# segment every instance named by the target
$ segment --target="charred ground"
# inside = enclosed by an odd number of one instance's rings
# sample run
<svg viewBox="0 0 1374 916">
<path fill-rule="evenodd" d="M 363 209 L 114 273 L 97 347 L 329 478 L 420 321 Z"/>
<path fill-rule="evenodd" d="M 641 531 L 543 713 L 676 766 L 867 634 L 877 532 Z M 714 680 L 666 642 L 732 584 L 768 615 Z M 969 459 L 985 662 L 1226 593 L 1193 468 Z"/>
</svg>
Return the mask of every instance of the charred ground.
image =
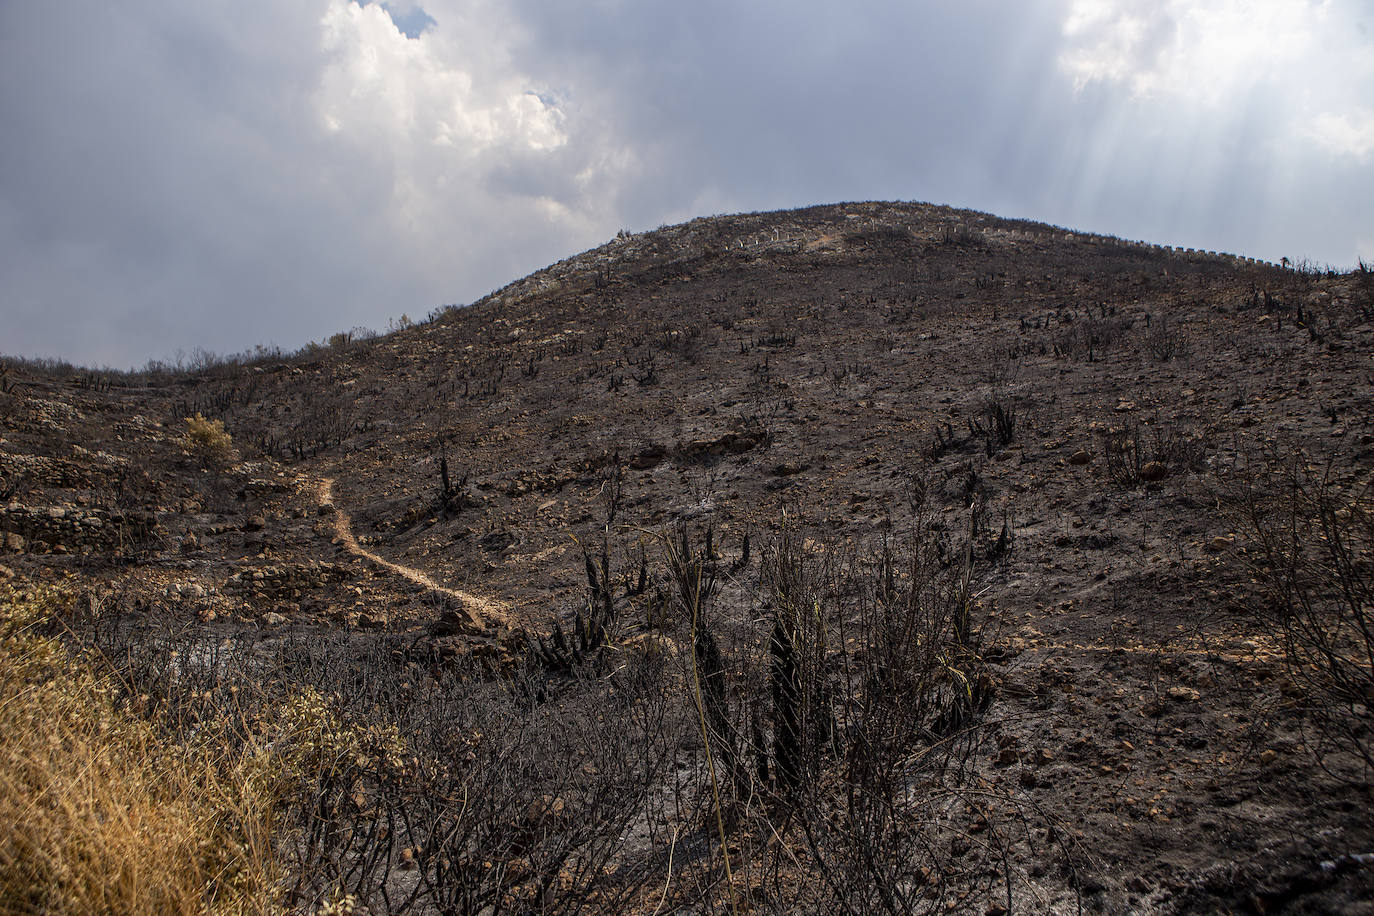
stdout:
<svg viewBox="0 0 1374 916">
<path fill-rule="evenodd" d="M 706 220 L 620 238 L 465 306 L 383 336 L 345 335 L 288 357 L 223 361 L 186 373 L 67 372 L 12 361 L 0 391 L 0 469 L 6 574 L 18 581 L 60 580 L 83 596 L 80 633 L 97 618 L 124 652 L 153 626 L 184 639 L 250 638 L 259 651 L 324 644 L 394 680 L 397 709 L 450 665 L 556 707 L 631 658 L 701 671 L 680 588 L 693 572 L 715 582 L 708 611 L 720 653 L 719 737 L 773 766 L 737 784 L 732 821 L 627 819 L 609 840 L 564 839 L 573 851 L 537 879 L 529 844 L 497 843 L 539 891 L 496 887 L 482 905 L 552 905 L 550 880 L 588 910 L 714 907 L 793 910 L 851 894 L 841 880 L 813 889 L 796 874 L 856 875 L 857 849 L 797 832 L 784 796 L 781 704 L 847 709 L 840 697 L 800 700 L 777 687 L 778 565 L 793 564 L 833 629 L 817 648 L 815 684 L 850 684 L 843 672 L 877 669 L 838 640 L 880 603 L 854 582 L 888 568 L 917 577 L 920 551 L 950 579 L 979 639 L 963 636 L 935 663 L 958 671 L 968 695 L 958 733 L 957 779 L 941 774 L 939 851 L 891 881 L 907 898 L 862 900 L 858 910 L 921 905 L 980 911 L 1362 912 L 1373 885 L 1361 854 L 1372 852 L 1365 707 L 1317 676 L 1277 614 L 1264 533 L 1301 485 L 1333 504 L 1332 519 L 1367 518 L 1374 450 L 1374 287 L 1369 274 L 1287 269 L 1214 253 L 1183 252 L 925 205 L 855 204 Z M 593 787 L 544 791 L 533 773 L 514 807 L 546 837 L 578 837 L 562 809 L 592 803 Z M 704 770 L 691 736 L 665 744 L 642 810 L 661 805 L 663 786 Z M 374 859 L 396 869 L 355 888 L 374 905 L 416 884 L 406 841 Z M 855 750 L 832 731 L 811 775 L 819 784 L 851 778 Z M 185 419 L 222 421 L 229 451 L 197 446 Z M 745 876 L 713 872 L 717 828 Z M 1354 577 L 1371 575 L 1356 529 Z M 667 837 L 698 850 L 670 864 Z M 331 878 L 298 899 L 322 900 Z M 445 906 L 437 891 L 414 905 Z"/>
</svg>

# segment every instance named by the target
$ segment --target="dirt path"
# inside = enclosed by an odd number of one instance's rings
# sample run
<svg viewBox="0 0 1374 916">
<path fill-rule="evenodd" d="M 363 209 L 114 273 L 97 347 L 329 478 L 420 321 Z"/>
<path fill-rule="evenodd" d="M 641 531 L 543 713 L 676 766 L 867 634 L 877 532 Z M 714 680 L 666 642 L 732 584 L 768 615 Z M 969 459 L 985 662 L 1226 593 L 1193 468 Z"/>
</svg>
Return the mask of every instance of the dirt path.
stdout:
<svg viewBox="0 0 1374 916">
<path fill-rule="evenodd" d="M 509 625 L 512 616 L 509 604 L 448 587 L 436 581 L 420 570 L 393 562 L 362 546 L 352 531 L 350 514 L 332 501 L 333 478 L 322 478 L 315 483 L 319 505 L 333 507 L 334 526 L 335 532 L 347 551 L 365 559 L 415 584 L 456 600 L 476 627 L 483 629 Z"/>
</svg>

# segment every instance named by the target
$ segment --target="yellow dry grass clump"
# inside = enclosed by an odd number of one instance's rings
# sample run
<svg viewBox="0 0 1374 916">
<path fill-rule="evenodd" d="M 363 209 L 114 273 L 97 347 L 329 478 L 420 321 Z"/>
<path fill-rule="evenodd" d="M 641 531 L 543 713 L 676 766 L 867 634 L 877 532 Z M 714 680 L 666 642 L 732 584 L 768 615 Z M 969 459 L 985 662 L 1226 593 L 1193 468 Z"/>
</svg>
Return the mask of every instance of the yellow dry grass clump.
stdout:
<svg viewBox="0 0 1374 916">
<path fill-rule="evenodd" d="M 0 914 L 238 913 L 270 911 L 278 878 L 271 854 L 273 793 L 268 762 L 262 755 L 242 754 L 231 760 L 205 742 L 177 742 L 160 735 L 150 722 L 119 702 L 120 687 L 84 658 L 39 631 L 69 597 L 53 586 L 0 590 Z"/>
</svg>

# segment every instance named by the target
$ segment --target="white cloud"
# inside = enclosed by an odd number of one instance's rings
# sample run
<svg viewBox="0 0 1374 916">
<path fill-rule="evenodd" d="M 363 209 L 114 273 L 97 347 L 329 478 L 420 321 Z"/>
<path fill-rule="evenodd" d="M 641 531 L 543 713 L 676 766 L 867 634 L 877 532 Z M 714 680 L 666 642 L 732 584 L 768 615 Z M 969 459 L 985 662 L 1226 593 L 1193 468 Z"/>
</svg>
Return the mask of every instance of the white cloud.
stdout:
<svg viewBox="0 0 1374 916">
<path fill-rule="evenodd" d="M 1362 108 L 1342 113 L 1329 112 L 1323 113 L 1312 120 L 1309 131 L 1311 136 L 1319 146 L 1337 156 L 1352 158 L 1361 162 L 1368 160 L 1374 152 L 1374 109 Z"/>
<path fill-rule="evenodd" d="M 320 24 L 324 65 L 314 103 L 332 144 L 350 150 L 369 164 L 370 181 L 390 181 L 386 217 L 424 272 L 432 274 L 451 261 L 454 245 L 494 246 L 502 235 L 529 240 L 537 236 L 566 245 L 590 244 L 616 224 L 611 211 L 617 186 L 632 158 L 616 148 L 615 135 L 565 107 L 546 83 L 525 70 L 511 49 L 522 37 L 521 25 L 498 6 L 455 2 L 433 8 L 435 25 L 412 39 L 403 34 L 380 5 L 360 6 L 350 0 L 331 0 Z M 513 269 L 540 264 L 506 259 Z"/>
<path fill-rule="evenodd" d="M 1069 177 L 1070 193 L 1093 209 L 1110 196 L 1130 197 L 1120 192 L 1123 178 L 1137 188 L 1136 212 L 1153 210 L 1164 225 L 1141 231 L 1190 246 L 1223 247 L 1272 258 L 1298 251 L 1338 263 L 1349 263 L 1360 212 L 1374 205 L 1374 184 L 1366 166 L 1374 151 L 1374 11 L 1365 0 L 1070 0 L 1060 19 L 1061 44 L 1056 56 L 1059 71 L 1073 84 L 1078 119 L 1092 123 L 1085 146 L 1098 171 L 1078 170 Z M 1235 239 L 1229 243 L 1209 243 L 1205 237 L 1219 231 Z"/>
<path fill-rule="evenodd" d="M 1097 81 L 1125 83 L 1142 92 L 1155 75 L 1169 47 L 1175 40 L 1176 22 L 1164 7 L 1156 3 L 1121 0 L 1077 0 L 1071 5 L 1062 29 L 1070 44 L 1061 54 L 1061 64 L 1071 75 L 1078 90 Z"/>
<path fill-rule="evenodd" d="M 1067 42 L 1059 61 L 1079 89 L 1096 82 L 1125 84 L 1136 96 L 1183 95 L 1215 105 L 1233 102 L 1238 92 L 1281 79 L 1288 67 L 1313 52 L 1327 18 L 1327 1 L 1311 0 L 1072 0 L 1062 28 Z"/>
<path fill-rule="evenodd" d="M 359 6 L 349 0 L 332 0 L 322 20 L 322 47 L 326 61 L 318 101 L 323 122 L 334 132 L 351 134 L 366 143 L 382 137 L 405 148 L 417 144 L 440 144 L 470 160 L 494 148 L 525 148 L 540 151 L 561 147 L 568 139 L 561 129 L 563 113 L 537 96 L 530 78 L 508 67 L 494 67 L 475 74 L 462 67 L 463 48 L 452 42 L 442 43 L 433 30 L 413 39 L 404 36 L 381 5 Z M 498 29 L 490 26 L 485 35 L 465 35 L 466 43 L 499 37 Z"/>
</svg>

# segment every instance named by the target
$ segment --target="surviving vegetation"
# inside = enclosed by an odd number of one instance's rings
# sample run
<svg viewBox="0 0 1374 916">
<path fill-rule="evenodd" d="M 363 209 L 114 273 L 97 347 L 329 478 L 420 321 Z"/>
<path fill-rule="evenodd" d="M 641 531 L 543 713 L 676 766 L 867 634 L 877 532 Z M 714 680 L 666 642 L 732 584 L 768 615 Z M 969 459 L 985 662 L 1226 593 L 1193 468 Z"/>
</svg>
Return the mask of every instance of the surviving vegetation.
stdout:
<svg viewBox="0 0 1374 916">
<path fill-rule="evenodd" d="M 395 322 L 385 336 L 358 328 L 292 354 L 264 350 L 121 373 L 6 357 L 0 378 L 0 913 L 799 913 L 1358 912 L 1373 892 L 1374 640 L 1374 277 L 1169 249 L 922 204 L 849 204 L 706 220 L 618 238 L 466 305 Z"/>
</svg>

